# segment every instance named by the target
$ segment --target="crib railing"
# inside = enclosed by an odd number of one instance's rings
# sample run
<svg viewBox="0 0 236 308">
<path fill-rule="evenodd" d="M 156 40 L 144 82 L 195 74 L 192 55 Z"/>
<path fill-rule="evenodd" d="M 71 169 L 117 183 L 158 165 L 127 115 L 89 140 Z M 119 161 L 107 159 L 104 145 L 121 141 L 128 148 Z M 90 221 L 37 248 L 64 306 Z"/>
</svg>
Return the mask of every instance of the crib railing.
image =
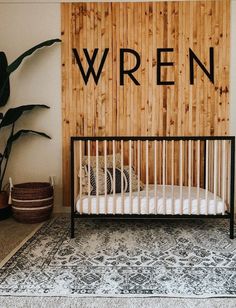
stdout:
<svg viewBox="0 0 236 308">
<path fill-rule="evenodd" d="M 235 138 L 230 136 L 213 136 L 155 137 L 151 136 L 141 137 L 126 137 L 71 137 L 71 204 L 72 216 L 84 214 L 83 207 L 83 199 L 87 197 L 88 207 L 87 215 L 101 215 L 101 206 L 99 190 L 99 168 L 104 168 L 104 193 L 102 197 L 105 203 L 104 215 L 117 215 L 116 168 L 120 169 L 122 174 L 128 165 L 129 183 L 129 192 L 125 194 L 123 179 L 121 183 L 121 191 L 119 197 L 122 201 L 120 215 L 134 214 L 134 199 L 138 201 L 138 208 L 135 213 L 139 215 L 142 214 L 159 216 L 157 188 L 161 186 L 164 208 L 160 214 L 176 216 L 174 197 L 174 189 L 178 186 L 180 205 L 177 217 L 184 217 L 192 214 L 192 189 L 197 190 L 197 209 L 195 213 L 198 216 L 208 215 L 213 216 L 231 218 L 231 230 L 233 226 L 234 206 L 234 181 L 235 159 Z M 84 159 L 85 157 L 88 172 L 87 193 L 83 192 L 82 182 Z M 112 193 L 108 194 L 107 180 L 108 156 L 109 158 L 109 165 L 113 175 Z M 96 195 L 91 195 L 91 170 L 95 171 Z M 200 195 L 201 189 L 204 189 L 206 205 L 204 214 L 200 208 Z M 134 197 L 132 189 L 132 168 L 137 176 L 137 191 Z M 188 190 L 188 212 L 184 212 L 183 201 L 183 189 Z M 209 193 L 214 194 L 214 208 L 209 213 L 209 205 L 208 201 Z M 171 206 L 167 207 L 166 193 L 167 185 L 171 191 Z M 219 196 L 226 207 L 222 207 L 222 213 L 217 212 L 217 200 Z M 125 212 L 125 198 L 129 198 L 129 213 Z M 111 197 L 113 202 L 112 213 L 108 210 L 108 202 Z M 150 211 L 150 186 L 154 191 L 152 197 L 152 207 Z M 96 198 L 96 213 L 92 209 L 92 203 Z M 140 191 L 142 181 L 145 185 L 145 193 Z M 75 208 L 78 197 L 80 201 L 79 210 Z M 117 166 L 117 155 L 120 155 L 120 160 Z M 145 197 L 145 211 L 142 203 Z M 102 156 L 102 164 L 99 162 Z"/>
</svg>

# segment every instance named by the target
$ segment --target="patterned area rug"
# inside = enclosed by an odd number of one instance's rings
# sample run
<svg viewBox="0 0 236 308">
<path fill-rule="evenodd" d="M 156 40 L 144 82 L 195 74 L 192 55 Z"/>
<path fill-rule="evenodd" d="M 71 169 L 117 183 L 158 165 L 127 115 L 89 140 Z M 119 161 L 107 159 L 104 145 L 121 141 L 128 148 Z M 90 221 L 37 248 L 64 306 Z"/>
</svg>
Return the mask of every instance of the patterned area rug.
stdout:
<svg viewBox="0 0 236 308">
<path fill-rule="evenodd" d="M 60 217 L 46 224 L 36 232 L 0 270 L 0 295 L 81 296 L 149 296 L 209 297 L 230 296 L 236 296 L 236 240 L 230 240 L 228 234 L 228 222 L 220 220 L 190 221 L 139 221 L 131 220 L 127 221 L 115 220 L 76 220 L 76 238 L 72 240 L 69 237 L 69 219 L 65 217 Z"/>
</svg>

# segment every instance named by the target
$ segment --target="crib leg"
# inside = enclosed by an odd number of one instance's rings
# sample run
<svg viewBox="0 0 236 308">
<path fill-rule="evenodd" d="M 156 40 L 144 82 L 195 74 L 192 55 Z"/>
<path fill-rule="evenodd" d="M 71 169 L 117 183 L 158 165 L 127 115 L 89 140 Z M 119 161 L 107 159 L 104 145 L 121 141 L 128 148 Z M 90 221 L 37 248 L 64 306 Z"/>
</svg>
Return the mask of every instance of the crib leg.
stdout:
<svg viewBox="0 0 236 308">
<path fill-rule="evenodd" d="M 71 231 L 70 229 L 71 233 L 71 239 L 74 238 L 74 217 L 72 213 L 71 215 Z"/>
<path fill-rule="evenodd" d="M 234 239 L 234 215 L 231 215 L 230 218 L 230 239 Z"/>
</svg>

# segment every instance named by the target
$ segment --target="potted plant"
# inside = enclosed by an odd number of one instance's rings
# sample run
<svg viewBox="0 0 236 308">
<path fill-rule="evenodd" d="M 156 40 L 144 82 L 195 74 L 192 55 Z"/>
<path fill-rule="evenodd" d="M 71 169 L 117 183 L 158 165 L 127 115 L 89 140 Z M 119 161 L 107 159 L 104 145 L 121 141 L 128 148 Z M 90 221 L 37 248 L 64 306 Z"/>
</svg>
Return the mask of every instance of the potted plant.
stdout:
<svg viewBox="0 0 236 308">
<path fill-rule="evenodd" d="M 38 131 L 32 130 L 28 130 L 23 129 L 16 131 L 16 123 L 19 118 L 26 112 L 32 111 L 37 108 L 41 108 L 45 109 L 50 108 L 46 105 L 42 104 L 30 104 L 8 109 L 4 114 L 0 112 L 0 141 L 2 138 L 3 132 L 5 137 L 8 132 L 7 140 L 0 150 L 0 219 L 6 218 L 9 214 L 8 200 L 8 196 L 7 191 L 3 188 L 4 179 L 10 156 L 13 144 L 24 135 L 32 134 L 40 136 L 47 138 L 51 138 L 47 134 Z M 44 47 L 50 46 L 57 42 L 62 41 L 59 39 L 51 39 L 43 42 L 33 47 L 25 52 L 9 65 L 8 64 L 7 58 L 4 52 L 0 52 L 0 108 L 6 105 L 10 96 L 10 76 L 20 65 L 25 58 L 33 54 L 37 50 Z"/>
</svg>

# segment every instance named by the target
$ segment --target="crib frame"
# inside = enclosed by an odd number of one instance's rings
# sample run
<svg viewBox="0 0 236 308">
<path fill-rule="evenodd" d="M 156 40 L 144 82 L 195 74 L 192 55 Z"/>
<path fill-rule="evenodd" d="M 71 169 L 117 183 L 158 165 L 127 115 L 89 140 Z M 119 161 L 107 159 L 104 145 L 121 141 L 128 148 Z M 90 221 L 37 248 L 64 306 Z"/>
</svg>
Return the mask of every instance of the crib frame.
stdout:
<svg viewBox="0 0 236 308">
<path fill-rule="evenodd" d="M 70 234 L 73 239 L 75 235 L 75 218 L 108 219 L 154 219 L 158 220 L 163 219 L 167 220 L 182 219 L 229 219 L 229 233 L 230 239 L 234 239 L 234 211 L 235 177 L 235 136 L 116 136 L 98 137 L 88 136 L 84 137 L 78 136 L 72 136 L 70 144 L 70 164 L 71 186 L 70 194 L 71 206 L 71 221 Z M 75 191 L 74 186 L 75 182 L 75 143 L 79 141 L 122 141 L 127 141 L 196 141 L 204 141 L 204 145 L 208 141 L 222 140 L 223 141 L 230 141 L 230 160 L 229 193 L 230 197 L 229 206 L 229 210 L 224 214 L 210 214 L 204 215 L 200 214 L 196 215 L 176 214 L 144 214 L 146 215 L 138 214 L 80 214 L 75 209 Z M 204 151 L 204 164 L 206 161 L 206 151 Z"/>
</svg>

